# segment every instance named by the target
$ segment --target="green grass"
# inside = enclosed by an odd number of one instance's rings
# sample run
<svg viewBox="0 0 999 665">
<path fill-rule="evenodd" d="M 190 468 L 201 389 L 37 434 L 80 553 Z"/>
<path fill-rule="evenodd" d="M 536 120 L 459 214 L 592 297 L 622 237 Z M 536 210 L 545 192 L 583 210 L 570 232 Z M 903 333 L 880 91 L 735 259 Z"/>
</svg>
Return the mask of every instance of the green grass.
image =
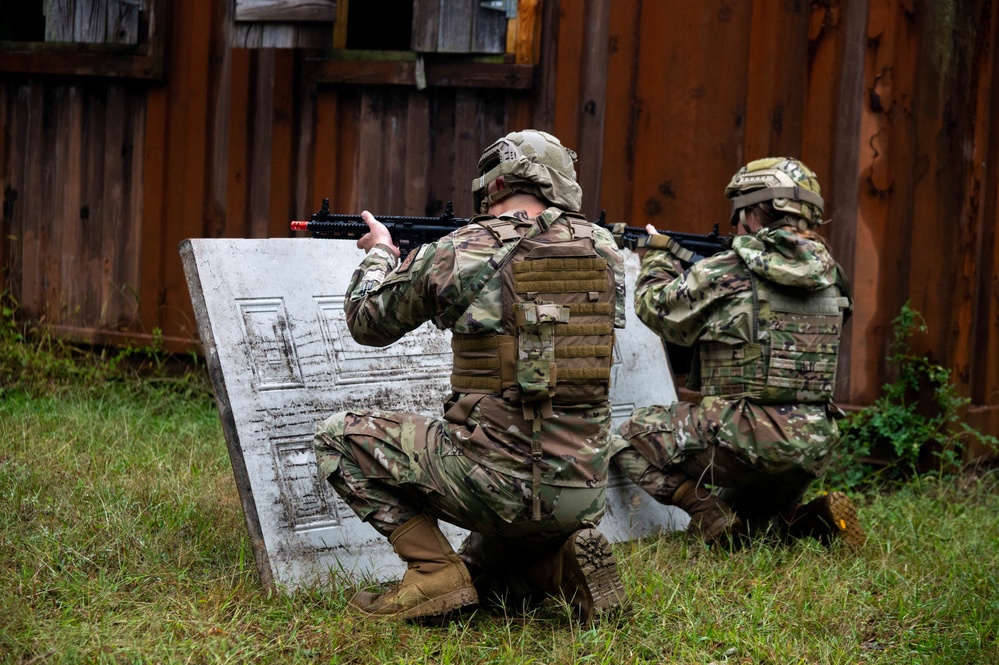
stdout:
<svg viewBox="0 0 999 665">
<path fill-rule="evenodd" d="M 734 553 L 710 551 L 669 534 L 614 547 L 635 609 L 626 619 L 583 628 L 556 602 L 529 615 L 475 614 L 441 626 L 367 622 L 345 612 L 349 590 L 323 587 L 284 597 L 261 590 L 215 407 L 198 380 L 113 381 L 97 371 L 54 384 L 8 385 L 0 395 L 0 662 L 391 663 L 999 663 L 999 478 L 992 474 L 922 477 L 891 493 L 857 496 L 870 543 L 857 555 L 805 541 L 787 547 L 763 542 Z"/>
</svg>

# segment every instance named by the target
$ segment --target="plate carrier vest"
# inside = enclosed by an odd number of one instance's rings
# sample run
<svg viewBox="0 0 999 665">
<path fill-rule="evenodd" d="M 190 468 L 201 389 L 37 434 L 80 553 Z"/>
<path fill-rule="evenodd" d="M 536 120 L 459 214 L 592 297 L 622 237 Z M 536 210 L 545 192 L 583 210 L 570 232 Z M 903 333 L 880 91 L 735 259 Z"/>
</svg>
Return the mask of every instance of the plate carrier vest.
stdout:
<svg viewBox="0 0 999 665">
<path fill-rule="evenodd" d="M 759 342 L 734 345 L 706 341 L 699 346 L 701 395 L 733 399 L 748 398 L 760 404 L 825 403 L 833 398 L 844 311 L 850 304 L 835 285 L 820 291 L 786 288 L 751 275 L 753 294 L 753 338 Z"/>
</svg>

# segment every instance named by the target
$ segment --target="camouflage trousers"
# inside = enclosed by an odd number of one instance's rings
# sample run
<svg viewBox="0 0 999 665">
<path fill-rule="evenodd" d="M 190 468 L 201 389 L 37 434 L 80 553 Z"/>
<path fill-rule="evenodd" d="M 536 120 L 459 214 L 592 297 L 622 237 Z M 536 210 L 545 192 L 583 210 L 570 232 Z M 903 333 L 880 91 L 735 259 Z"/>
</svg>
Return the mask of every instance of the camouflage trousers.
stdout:
<svg viewBox="0 0 999 665">
<path fill-rule="evenodd" d="M 614 437 L 614 462 L 622 472 L 659 502 L 669 505 L 678 486 L 689 480 L 720 489 L 721 497 L 751 526 L 765 527 L 778 512 L 799 501 L 811 483 L 824 472 L 837 437 L 836 422 L 823 405 L 762 406 L 741 400 L 706 399 L 699 405 L 681 402 L 670 405 L 638 408 L 619 428 L 619 436 Z"/>
<path fill-rule="evenodd" d="M 474 532 L 463 548 L 462 557 L 470 563 L 484 567 L 513 565 L 516 561 L 535 558 L 556 549 L 573 531 L 596 524 L 604 514 L 605 488 L 564 487 L 542 484 L 540 491 L 542 520 L 532 520 L 532 482 L 478 464 L 465 455 L 452 434 L 453 423 L 404 412 L 344 412 L 330 417 L 320 427 L 314 442 L 320 477 L 326 479 L 349 506 L 362 519 L 386 536 L 410 519 L 424 513 Z"/>
</svg>

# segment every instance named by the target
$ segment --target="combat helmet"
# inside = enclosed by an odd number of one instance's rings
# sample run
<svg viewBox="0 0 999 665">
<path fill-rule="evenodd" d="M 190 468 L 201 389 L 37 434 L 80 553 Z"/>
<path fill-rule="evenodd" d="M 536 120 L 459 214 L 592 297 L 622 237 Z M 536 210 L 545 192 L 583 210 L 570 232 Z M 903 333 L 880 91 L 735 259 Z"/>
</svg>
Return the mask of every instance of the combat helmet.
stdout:
<svg viewBox="0 0 999 665">
<path fill-rule="evenodd" d="M 796 225 L 803 230 L 824 223 L 821 217 L 824 205 L 816 174 L 799 160 L 788 157 L 772 157 L 753 161 L 739 169 L 725 189 L 725 195 L 732 200 L 732 220 L 733 224 L 744 218 L 746 208 L 765 201 L 770 201 L 775 209 L 798 217 Z M 779 220 L 776 224 L 785 224 L 787 218 Z"/>
<path fill-rule="evenodd" d="M 485 213 L 490 205 L 516 192 L 528 193 L 564 210 L 574 212 L 580 211 L 582 192 L 577 182 L 573 164 L 576 160 L 576 152 L 563 146 L 557 138 L 541 130 L 527 129 L 510 133 L 489 146 L 482 155 L 477 166 L 478 177 L 473 180 L 472 188 L 475 210 Z M 487 186 L 501 176 L 505 178 L 506 188 L 487 196 Z"/>
</svg>

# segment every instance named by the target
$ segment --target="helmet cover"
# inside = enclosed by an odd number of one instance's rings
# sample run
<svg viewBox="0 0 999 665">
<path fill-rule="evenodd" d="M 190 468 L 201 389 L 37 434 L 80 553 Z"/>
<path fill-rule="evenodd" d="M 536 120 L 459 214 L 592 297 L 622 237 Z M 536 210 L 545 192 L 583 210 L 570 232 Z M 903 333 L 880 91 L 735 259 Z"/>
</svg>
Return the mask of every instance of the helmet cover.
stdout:
<svg viewBox="0 0 999 665">
<path fill-rule="evenodd" d="M 821 217 L 824 205 L 818 180 L 816 174 L 799 160 L 788 157 L 772 157 L 753 161 L 739 169 L 725 189 L 725 195 L 732 200 L 732 213 L 733 221 L 745 208 L 764 201 L 770 201 L 776 210 L 794 215 L 804 220 L 808 227 L 823 224 Z"/>
<path fill-rule="evenodd" d="M 479 176 L 471 183 L 475 209 L 479 212 L 485 212 L 490 205 L 516 192 L 528 193 L 566 211 L 575 212 L 580 211 L 582 192 L 577 182 L 573 164 L 576 160 L 576 153 L 563 145 L 555 136 L 539 130 L 528 129 L 508 134 L 488 147 L 481 156 L 477 168 Z M 492 195 L 487 194 L 488 186 L 500 177 L 504 177 L 506 188 Z"/>
</svg>

